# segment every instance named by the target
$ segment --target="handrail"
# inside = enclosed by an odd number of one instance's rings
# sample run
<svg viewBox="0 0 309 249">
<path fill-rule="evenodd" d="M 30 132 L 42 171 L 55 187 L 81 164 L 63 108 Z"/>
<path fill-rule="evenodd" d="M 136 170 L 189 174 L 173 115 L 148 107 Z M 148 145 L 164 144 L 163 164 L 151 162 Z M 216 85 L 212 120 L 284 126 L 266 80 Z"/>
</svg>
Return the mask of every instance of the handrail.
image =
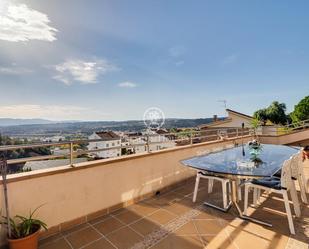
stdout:
<svg viewBox="0 0 309 249">
<path fill-rule="evenodd" d="M 97 142 L 107 141 L 103 139 L 86 139 L 72 140 L 57 142 L 51 142 L 28 144 L 0 146 L 0 152 L 8 151 L 12 151 L 22 149 L 27 149 L 47 147 L 64 146 L 68 146 L 69 153 L 65 153 L 57 155 L 52 155 L 34 156 L 14 159 L 10 159 L 7 161 L 8 165 L 11 165 L 19 163 L 24 163 L 28 161 L 46 160 L 50 159 L 63 158 L 69 158 L 70 164 L 74 168 L 73 160 L 74 156 L 75 156 L 103 151 L 116 150 L 127 148 L 131 148 L 134 149 L 139 146 L 145 146 L 145 151 L 150 152 L 150 145 L 155 144 L 163 144 L 167 142 L 175 142 L 175 144 L 180 143 L 185 141 L 185 144 L 179 144 L 176 146 L 180 146 L 184 145 L 203 142 L 203 140 L 212 139 L 208 141 L 221 140 L 228 137 L 240 138 L 246 135 L 250 135 L 252 131 L 248 128 L 243 129 L 239 128 L 220 128 L 218 129 L 204 130 L 194 131 L 196 130 L 173 133 L 157 134 L 147 134 L 140 136 L 129 137 L 125 137 L 130 144 L 131 141 L 131 144 L 127 145 L 120 144 L 120 146 L 114 146 L 105 148 L 101 148 L 88 150 L 82 150 L 74 151 L 74 145 Z M 154 137 L 166 137 L 164 138 L 171 137 L 176 139 L 170 139 L 166 141 L 152 141 L 151 138 Z M 143 138 L 144 142 L 142 143 L 132 144 L 132 140 L 137 138 Z M 122 140 L 123 136 L 118 139 Z"/>
</svg>

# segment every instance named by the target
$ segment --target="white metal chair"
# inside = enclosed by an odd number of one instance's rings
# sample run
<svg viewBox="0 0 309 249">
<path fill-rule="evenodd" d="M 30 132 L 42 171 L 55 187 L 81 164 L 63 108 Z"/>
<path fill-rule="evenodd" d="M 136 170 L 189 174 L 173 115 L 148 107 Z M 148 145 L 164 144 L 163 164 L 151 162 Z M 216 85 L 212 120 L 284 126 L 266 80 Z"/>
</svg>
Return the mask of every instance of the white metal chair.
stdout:
<svg viewBox="0 0 309 249">
<path fill-rule="evenodd" d="M 198 171 L 196 176 L 196 180 L 193 197 L 193 202 L 196 202 L 197 195 L 200 179 L 208 179 L 208 193 L 211 193 L 213 189 L 213 185 L 215 180 L 218 181 L 220 181 L 222 185 L 223 203 L 223 207 L 224 209 L 228 207 L 228 185 L 230 182 L 229 180 L 211 175 L 208 174 L 202 171 Z M 223 150 L 225 148 L 221 147 L 215 147 L 217 148 L 213 148 L 209 153 L 214 152 L 218 152 Z"/>
<path fill-rule="evenodd" d="M 202 177 L 208 179 L 208 193 L 212 193 L 213 190 L 214 180 L 218 180 L 221 181 L 221 178 L 210 178 Z M 211 152 L 214 153 L 224 150 L 224 147 L 216 147 L 212 149 Z"/>
<path fill-rule="evenodd" d="M 308 204 L 308 203 L 307 197 L 306 178 L 304 174 L 303 165 L 301 157 L 301 153 L 300 152 L 292 156 L 291 161 L 291 176 L 294 181 L 294 184 L 297 179 L 300 189 L 301 197 L 303 202 L 306 204 Z M 260 189 L 254 189 L 253 198 L 253 204 L 256 205 L 260 196 Z M 276 176 L 280 178 L 280 175 L 278 175 Z"/>
<path fill-rule="evenodd" d="M 193 198 L 193 202 L 196 202 L 197 195 L 199 183 L 201 178 L 206 179 L 208 179 L 208 193 L 210 193 L 212 191 L 213 183 L 214 180 L 219 181 L 221 182 L 222 186 L 223 204 L 223 209 L 227 209 L 229 204 L 228 203 L 228 186 L 230 183 L 231 182 L 227 179 L 222 178 L 210 175 L 201 171 L 198 171 L 197 173 L 194 191 Z M 212 182 L 211 185 L 211 191 L 209 191 L 209 182 Z"/>
<path fill-rule="evenodd" d="M 248 203 L 248 193 L 250 188 L 260 189 L 280 194 L 282 194 L 284 201 L 286 211 L 288 220 L 289 227 L 291 234 L 295 234 L 295 232 L 292 215 L 290 207 L 288 195 L 288 191 L 290 191 L 291 196 L 294 206 L 294 210 L 297 217 L 301 216 L 300 215 L 300 208 L 294 183 L 291 178 L 292 174 L 291 173 L 291 168 L 292 158 L 285 161 L 282 168 L 281 173 L 281 178 L 273 177 L 269 178 L 265 178 L 258 180 L 254 180 L 245 183 L 245 190 L 244 211 L 244 215 L 247 215 Z"/>
<path fill-rule="evenodd" d="M 228 144 L 223 147 L 217 147 L 212 150 L 212 152 L 217 152 L 221 151 L 225 149 L 227 149 L 235 147 L 233 144 Z M 218 179 L 209 179 L 208 184 L 208 193 L 211 193 L 213 189 L 214 180 L 220 180 Z M 242 182 L 238 179 L 237 182 L 238 187 L 239 185 L 238 190 L 238 200 L 241 200 L 242 195 L 240 183 Z M 220 179 L 221 181 L 221 178 Z"/>
<path fill-rule="evenodd" d="M 307 204 L 308 204 L 307 196 L 306 195 L 307 191 L 306 184 L 306 179 L 304 173 L 302 159 L 301 153 L 297 153 L 292 157 L 291 168 L 292 179 L 295 180 L 297 180 L 300 188 L 301 197 L 303 202 Z"/>
</svg>

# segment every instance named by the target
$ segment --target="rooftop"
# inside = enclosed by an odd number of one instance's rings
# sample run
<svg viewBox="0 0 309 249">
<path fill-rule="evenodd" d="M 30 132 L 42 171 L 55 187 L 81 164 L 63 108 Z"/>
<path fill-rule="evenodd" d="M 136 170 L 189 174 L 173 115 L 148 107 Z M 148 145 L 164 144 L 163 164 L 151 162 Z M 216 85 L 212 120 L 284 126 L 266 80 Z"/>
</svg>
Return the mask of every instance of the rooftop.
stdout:
<svg viewBox="0 0 309 249">
<path fill-rule="evenodd" d="M 119 140 L 120 138 L 121 137 L 112 131 L 102 131 L 100 132 L 96 132 L 96 133 L 101 139 L 109 141 L 110 140 Z"/>
</svg>

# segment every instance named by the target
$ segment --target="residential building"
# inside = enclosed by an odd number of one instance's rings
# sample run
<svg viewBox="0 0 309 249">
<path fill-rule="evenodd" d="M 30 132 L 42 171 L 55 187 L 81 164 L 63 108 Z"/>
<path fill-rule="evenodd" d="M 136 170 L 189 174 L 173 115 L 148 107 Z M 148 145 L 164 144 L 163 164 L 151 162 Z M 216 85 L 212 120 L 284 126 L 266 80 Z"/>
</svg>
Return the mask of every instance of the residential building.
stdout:
<svg viewBox="0 0 309 249">
<path fill-rule="evenodd" d="M 149 138 L 150 147 L 149 145 L 149 151 L 154 151 L 169 148 L 175 147 L 176 145 L 175 140 L 174 142 L 173 136 L 169 135 L 169 133 L 167 130 L 163 129 L 159 129 L 159 130 L 150 131 Z"/>
<path fill-rule="evenodd" d="M 200 126 L 200 129 L 204 129 L 223 128 L 241 128 L 243 123 L 245 128 L 250 128 L 253 117 L 236 111 L 230 109 L 226 109 L 226 111 L 228 115 L 227 117 L 219 120 L 215 114 L 213 122 L 205 124 Z"/>
<path fill-rule="evenodd" d="M 89 136 L 89 139 L 92 140 L 100 139 L 100 141 L 90 142 L 88 146 L 88 150 L 93 150 L 106 149 L 106 150 L 90 152 L 90 156 L 98 158 L 111 158 L 116 157 L 121 155 L 121 147 L 120 149 L 121 143 L 121 139 L 119 135 L 112 131 L 102 131 L 100 132 L 95 132 Z M 108 149 L 110 148 L 115 148 L 113 149 Z"/>
</svg>

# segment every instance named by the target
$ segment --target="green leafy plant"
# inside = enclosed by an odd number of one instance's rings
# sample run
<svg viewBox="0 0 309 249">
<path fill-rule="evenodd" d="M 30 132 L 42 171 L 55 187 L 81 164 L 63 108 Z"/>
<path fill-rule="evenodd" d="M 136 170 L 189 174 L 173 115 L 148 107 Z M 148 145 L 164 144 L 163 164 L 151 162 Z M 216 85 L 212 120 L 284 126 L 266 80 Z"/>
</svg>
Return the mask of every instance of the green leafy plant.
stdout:
<svg viewBox="0 0 309 249">
<path fill-rule="evenodd" d="M 34 216 L 35 212 L 42 206 L 40 206 L 30 213 L 28 217 L 17 215 L 13 218 L 10 218 L 11 236 L 9 239 L 18 239 L 26 237 L 34 233 L 40 229 L 41 227 L 47 230 L 47 225 L 42 221 L 38 219 L 35 219 Z M 7 225 L 8 225 L 6 221 L 2 222 Z M 2 217 L 6 219 L 8 218 L 4 217 Z"/>
</svg>

